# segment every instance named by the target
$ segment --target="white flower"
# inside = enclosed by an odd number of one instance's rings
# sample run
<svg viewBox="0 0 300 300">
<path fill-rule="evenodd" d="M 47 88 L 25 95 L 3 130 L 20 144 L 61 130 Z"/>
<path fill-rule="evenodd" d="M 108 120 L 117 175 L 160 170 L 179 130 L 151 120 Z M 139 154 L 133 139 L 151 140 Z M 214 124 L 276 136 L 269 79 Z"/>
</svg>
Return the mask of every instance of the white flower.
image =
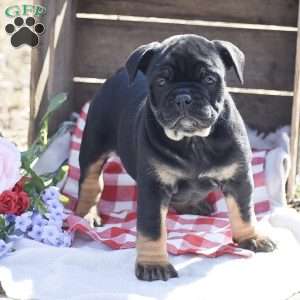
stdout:
<svg viewBox="0 0 300 300">
<path fill-rule="evenodd" d="M 4 256 L 6 254 L 10 251 L 11 251 L 13 244 L 12 242 L 6 243 L 5 244 L 4 240 L 0 239 L 0 257 Z"/>
<path fill-rule="evenodd" d="M 31 218 L 31 214 L 25 213 L 21 215 L 16 217 L 15 222 L 15 229 L 20 230 L 25 233 L 28 229 L 29 227 L 32 223 Z"/>
<path fill-rule="evenodd" d="M 43 232 L 43 227 L 36 225 L 34 225 L 31 231 L 28 232 L 28 236 L 37 241 L 41 241 L 42 240 Z"/>
<path fill-rule="evenodd" d="M 50 244 L 55 246 L 57 243 L 57 241 L 59 238 L 60 233 L 57 227 L 53 225 L 46 225 L 45 227 L 44 225 L 42 236 L 43 241 Z"/>
<path fill-rule="evenodd" d="M 0 137 L 0 193 L 6 190 L 10 190 L 17 182 L 20 178 L 21 156 L 20 152 L 14 144 L 4 138 Z"/>
</svg>

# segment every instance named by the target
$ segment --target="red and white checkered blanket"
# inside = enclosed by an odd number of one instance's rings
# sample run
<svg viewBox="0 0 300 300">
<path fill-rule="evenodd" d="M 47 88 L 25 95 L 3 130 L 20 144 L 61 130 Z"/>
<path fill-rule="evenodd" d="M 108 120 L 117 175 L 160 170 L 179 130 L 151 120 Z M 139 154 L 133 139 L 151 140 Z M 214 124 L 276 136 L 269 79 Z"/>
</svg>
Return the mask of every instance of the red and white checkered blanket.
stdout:
<svg viewBox="0 0 300 300">
<path fill-rule="evenodd" d="M 104 170 L 104 188 L 100 203 L 99 211 L 104 225 L 95 229 L 90 228 L 86 221 L 79 217 L 72 215 L 67 220 L 70 231 L 79 232 L 103 243 L 113 249 L 123 249 L 135 247 L 136 229 L 136 208 L 137 190 L 135 182 L 126 172 L 118 157 L 112 157 L 106 164 Z M 215 212 L 211 217 L 188 215 L 180 215 L 173 211 L 169 211 L 167 218 L 167 225 L 168 235 L 167 246 L 168 252 L 174 255 L 187 254 L 199 254 L 211 257 L 215 257 L 227 253 L 242 256 L 251 256 L 252 252 L 238 248 L 232 243 L 232 235 L 226 209 L 225 201 L 221 193 L 209 193 L 207 200 L 214 204 Z M 79 151 L 89 104 L 85 104 L 83 108 L 72 136 L 69 164 L 69 173 L 62 192 L 71 199 L 70 208 L 74 209 L 77 203 L 78 189 L 78 182 L 80 174 L 79 163 Z M 255 188 L 253 196 L 256 214 L 261 215 L 270 211 L 270 198 L 267 191 L 265 181 L 265 159 L 268 151 L 253 151 L 252 166 Z"/>
</svg>

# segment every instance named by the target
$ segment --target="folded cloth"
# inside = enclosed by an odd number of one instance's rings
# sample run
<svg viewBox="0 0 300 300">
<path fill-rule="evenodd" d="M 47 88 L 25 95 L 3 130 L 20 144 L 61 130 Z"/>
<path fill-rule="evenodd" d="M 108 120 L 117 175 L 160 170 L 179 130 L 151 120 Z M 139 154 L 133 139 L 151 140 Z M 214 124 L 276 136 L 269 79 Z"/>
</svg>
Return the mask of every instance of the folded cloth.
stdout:
<svg viewBox="0 0 300 300">
<path fill-rule="evenodd" d="M 104 226 L 94 229 L 90 228 L 86 221 L 72 214 L 67 220 L 70 231 L 79 232 L 103 243 L 114 249 L 123 249 L 135 247 L 136 225 L 136 201 L 137 191 L 135 182 L 127 173 L 118 157 L 111 157 L 104 167 L 104 188 L 98 209 Z M 253 252 L 237 248 L 232 241 L 232 235 L 227 214 L 227 210 L 224 198 L 221 192 L 214 192 L 209 194 L 206 200 L 214 205 L 215 211 L 211 217 L 188 215 L 180 215 L 173 211 L 169 211 L 167 218 L 168 239 L 167 244 L 168 252 L 174 255 L 187 254 L 191 253 L 214 257 L 227 253 L 242 256 L 250 256 Z M 62 190 L 64 194 L 72 199 L 70 207 L 74 209 L 78 200 L 78 182 L 80 174 L 79 163 L 79 150 L 89 106 L 87 102 L 82 110 L 72 137 L 68 177 Z M 252 169 L 255 186 L 253 197 L 256 215 L 261 216 L 271 211 L 270 200 L 265 181 L 265 162 L 268 151 L 264 150 L 253 151 L 252 160 Z"/>
</svg>

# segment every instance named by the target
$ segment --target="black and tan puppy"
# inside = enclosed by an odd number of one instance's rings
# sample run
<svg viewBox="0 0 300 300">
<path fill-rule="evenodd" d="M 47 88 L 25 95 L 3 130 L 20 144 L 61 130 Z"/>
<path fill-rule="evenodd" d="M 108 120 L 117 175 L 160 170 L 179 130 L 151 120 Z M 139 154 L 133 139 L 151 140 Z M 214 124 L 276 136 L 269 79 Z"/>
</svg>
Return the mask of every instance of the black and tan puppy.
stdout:
<svg viewBox="0 0 300 300">
<path fill-rule="evenodd" d="M 243 247 L 256 251 L 272 251 L 275 247 L 271 240 L 260 235 L 256 230 L 251 199 L 253 184 L 250 168 L 250 149 L 245 127 L 233 101 L 226 88 L 225 75 L 227 69 L 233 68 L 241 82 L 243 81 L 244 55 L 234 44 L 224 41 L 211 41 L 196 35 L 181 35 L 171 37 L 161 42 L 154 42 L 137 48 L 130 56 L 125 67 L 108 80 L 91 103 L 85 128 L 80 153 L 80 199 L 77 210 L 78 214 L 87 218 L 93 222 L 97 220 L 95 202 L 100 191 L 98 181 L 102 166 L 112 152 L 116 152 L 120 157 L 128 173 L 136 180 L 138 187 L 137 251 L 136 276 L 143 280 L 164 280 L 178 276 L 173 266 L 169 263 L 166 248 L 167 235 L 165 222 L 168 206 L 173 205 L 184 212 L 199 213 L 210 211 L 201 201 L 211 189 L 220 188 L 226 197 L 234 240 Z"/>
</svg>

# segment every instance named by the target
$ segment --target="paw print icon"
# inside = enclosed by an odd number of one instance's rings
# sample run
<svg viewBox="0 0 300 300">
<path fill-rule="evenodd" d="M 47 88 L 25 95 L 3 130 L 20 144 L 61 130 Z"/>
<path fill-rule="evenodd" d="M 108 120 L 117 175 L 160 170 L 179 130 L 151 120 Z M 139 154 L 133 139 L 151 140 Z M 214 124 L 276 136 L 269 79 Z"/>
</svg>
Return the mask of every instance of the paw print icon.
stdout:
<svg viewBox="0 0 300 300">
<path fill-rule="evenodd" d="M 23 17 L 16 17 L 14 20 L 14 24 L 7 24 L 5 28 L 6 32 L 11 35 L 11 43 L 13 47 L 18 47 L 22 45 L 26 44 L 32 47 L 34 47 L 38 45 L 39 41 L 39 36 L 43 34 L 45 32 L 45 28 L 43 24 L 39 23 L 36 23 L 35 19 L 32 17 L 27 17 L 25 21 L 25 23 Z"/>
</svg>

